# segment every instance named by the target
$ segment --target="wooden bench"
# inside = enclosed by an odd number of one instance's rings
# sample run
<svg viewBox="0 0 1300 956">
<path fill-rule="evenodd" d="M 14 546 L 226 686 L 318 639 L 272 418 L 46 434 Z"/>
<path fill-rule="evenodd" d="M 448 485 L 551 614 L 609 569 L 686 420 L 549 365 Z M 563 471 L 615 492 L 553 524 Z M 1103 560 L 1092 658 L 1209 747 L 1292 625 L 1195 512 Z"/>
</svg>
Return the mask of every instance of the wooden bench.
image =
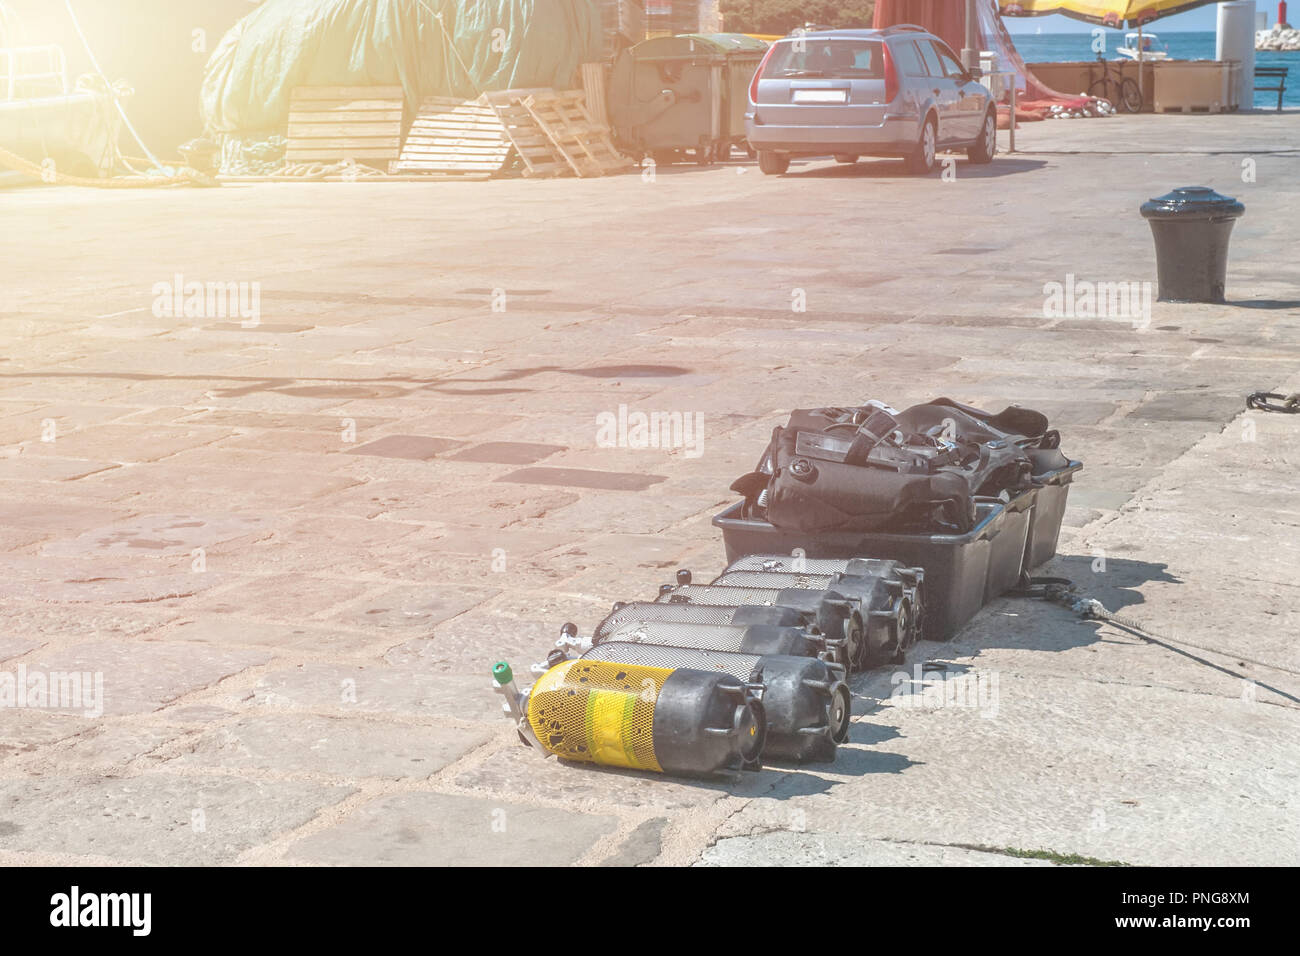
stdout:
<svg viewBox="0 0 1300 956">
<path fill-rule="evenodd" d="M 1289 67 L 1256 67 L 1255 72 L 1255 91 L 1274 91 L 1278 93 L 1277 111 L 1281 111 L 1286 79 Z M 1261 79 L 1276 79 L 1276 85 L 1268 86 L 1257 85 Z"/>
</svg>

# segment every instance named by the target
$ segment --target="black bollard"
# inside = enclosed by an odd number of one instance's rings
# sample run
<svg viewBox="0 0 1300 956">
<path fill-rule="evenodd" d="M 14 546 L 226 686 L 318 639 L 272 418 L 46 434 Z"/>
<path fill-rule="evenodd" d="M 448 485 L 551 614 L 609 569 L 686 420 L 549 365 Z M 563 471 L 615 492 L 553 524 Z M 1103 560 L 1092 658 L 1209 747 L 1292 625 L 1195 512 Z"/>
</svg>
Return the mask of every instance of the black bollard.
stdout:
<svg viewBox="0 0 1300 956">
<path fill-rule="evenodd" d="M 1244 214 L 1244 206 L 1233 198 L 1221 195 L 1208 187 L 1194 186 L 1177 188 L 1163 196 L 1151 199 L 1141 206 L 1141 213 L 1149 222 L 1155 243 L 1158 277 L 1158 301 L 1224 303 L 1227 257 L 1231 230 L 1236 219 Z"/>
</svg>

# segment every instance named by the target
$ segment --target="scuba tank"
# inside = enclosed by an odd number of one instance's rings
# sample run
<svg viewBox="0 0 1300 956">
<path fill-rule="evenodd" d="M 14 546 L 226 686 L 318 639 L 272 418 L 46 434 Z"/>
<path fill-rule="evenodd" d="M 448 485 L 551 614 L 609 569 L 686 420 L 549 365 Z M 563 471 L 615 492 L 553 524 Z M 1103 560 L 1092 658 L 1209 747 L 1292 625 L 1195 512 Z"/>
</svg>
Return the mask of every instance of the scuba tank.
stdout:
<svg viewBox="0 0 1300 956">
<path fill-rule="evenodd" d="M 837 744 L 847 741 L 851 714 L 851 700 L 842 667 L 815 658 L 780 655 L 755 655 L 615 641 L 595 645 L 582 656 L 584 660 L 617 661 L 620 665 L 658 667 L 687 667 L 697 671 L 721 672 L 760 688 L 767 728 L 763 757 L 801 762 L 834 760 Z"/>
<path fill-rule="evenodd" d="M 496 689 L 505 699 L 504 708 L 515 721 L 522 742 L 563 759 L 684 776 L 712 776 L 732 770 L 759 770 L 767 727 L 759 688 L 728 673 L 679 667 L 649 666 L 580 659 L 560 660 L 543 673 L 529 691 L 517 691 L 510 666 L 501 661 L 492 668 Z"/>
</svg>

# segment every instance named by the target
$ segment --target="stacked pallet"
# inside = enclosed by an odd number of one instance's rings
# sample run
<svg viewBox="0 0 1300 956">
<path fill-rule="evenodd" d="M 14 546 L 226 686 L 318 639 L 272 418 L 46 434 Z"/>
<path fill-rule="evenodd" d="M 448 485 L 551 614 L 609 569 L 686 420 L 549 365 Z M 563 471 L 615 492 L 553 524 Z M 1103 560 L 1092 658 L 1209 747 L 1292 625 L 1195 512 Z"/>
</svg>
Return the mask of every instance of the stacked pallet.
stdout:
<svg viewBox="0 0 1300 956">
<path fill-rule="evenodd" d="M 484 100 L 494 107 L 523 164 L 525 176 L 563 175 L 570 172 L 579 177 L 601 176 L 628 168 L 632 161 L 618 153 L 610 139 L 608 127 L 586 111 L 583 90 L 558 91 L 548 89 L 510 90 L 484 94 Z"/>
<path fill-rule="evenodd" d="M 646 17 L 641 0 L 596 0 L 600 9 L 603 43 L 603 59 L 611 61 L 624 49 L 646 38 Z"/>
<path fill-rule="evenodd" d="M 292 90 L 285 161 L 289 163 L 356 161 L 379 167 L 399 157 L 403 126 L 404 97 L 401 86 L 371 86 L 367 87 L 298 87 Z"/>
<path fill-rule="evenodd" d="M 470 101 L 444 97 L 427 97 L 421 104 L 398 159 L 390 168 L 391 173 L 417 173 L 467 179 L 485 179 L 502 169 L 513 146 L 495 109 L 481 99 Z"/>
<path fill-rule="evenodd" d="M 606 87 L 607 66 L 601 63 L 583 63 L 580 68 L 584 104 L 589 115 L 592 119 L 607 126 L 609 121 Z"/>
</svg>

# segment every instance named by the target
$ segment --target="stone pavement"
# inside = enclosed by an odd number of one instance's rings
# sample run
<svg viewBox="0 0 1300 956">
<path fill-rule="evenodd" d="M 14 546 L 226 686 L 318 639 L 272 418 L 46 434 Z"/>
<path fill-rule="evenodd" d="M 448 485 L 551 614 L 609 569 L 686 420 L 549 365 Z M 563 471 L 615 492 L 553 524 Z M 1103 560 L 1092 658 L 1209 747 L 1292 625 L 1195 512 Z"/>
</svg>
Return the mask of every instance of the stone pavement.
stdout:
<svg viewBox="0 0 1300 956">
<path fill-rule="evenodd" d="M 893 162 L 801 163 L 779 179 L 740 163 L 589 181 L 264 185 L 156 192 L 21 188 L 0 194 L 0 675 L 90 674 L 78 701 L 0 709 L 0 863 L 421 864 L 865 863 L 1042 865 L 1082 857 L 1131 863 L 1300 863 L 1300 697 L 1297 418 L 1242 412 L 1250 390 L 1300 390 L 1300 269 L 1294 255 L 1300 187 L 1295 115 L 1123 117 L 1022 127 L 1018 153 L 981 168 L 957 161 L 954 181 L 907 179 Z M 711 576 L 724 562 L 711 520 L 789 407 L 884 398 L 899 406 L 941 395 L 995 408 L 1013 400 L 1048 412 L 1085 468 L 1073 489 L 1056 572 L 1175 643 L 1160 646 L 1040 602 L 999 599 L 948 644 L 921 643 L 898 676 L 882 671 L 857 679 L 852 741 L 834 762 L 704 783 L 560 764 L 520 748 L 490 689 L 489 665 L 503 657 L 525 672 L 569 620 L 590 629 L 615 600 L 649 596 L 682 565 Z M 1136 320 L 1044 312 L 1045 283 L 1154 281 L 1152 239 L 1136 208 L 1145 198 L 1197 182 L 1240 197 L 1248 211 L 1234 231 L 1227 306 L 1157 304 Z M 623 408 L 702 416 L 702 438 L 671 448 L 606 447 L 598 423 Z M 177 280 L 244 285 L 244 309 L 166 313 Z M 916 706 L 920 665 L 926 680 L 977 679 L 997 691 L 990 707 Z"/>
</svg>

